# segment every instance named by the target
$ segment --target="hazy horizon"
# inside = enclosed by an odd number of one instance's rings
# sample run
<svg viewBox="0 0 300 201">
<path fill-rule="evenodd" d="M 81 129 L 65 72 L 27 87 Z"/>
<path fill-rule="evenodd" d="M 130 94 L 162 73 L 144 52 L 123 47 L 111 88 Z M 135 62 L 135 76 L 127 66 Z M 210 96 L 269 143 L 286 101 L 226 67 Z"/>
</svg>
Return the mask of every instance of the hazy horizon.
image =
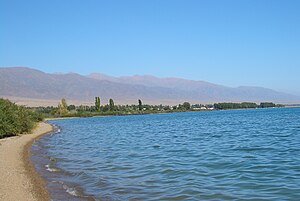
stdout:
<svg viewBox="0 0 300 201">
<path fill-rule="evenodd" d="M 60 72 L 64 73 L 73 72 L 83 75 L 94 73 L 101 73 L 113 76 L 150 75 L 158 77 L 175 77 L 192 80 L 201 80 L 230 87 L 247 86 L 255 86 L 268 88 L 300 96 L 300 80 L 298 76 L 300 72 L 300 24 L 300 1 L 182 1 L 171 0 L 161 1 L 92 1 L 85 2 L 74 0 L 44 2 L 31 0 L 27 1 L 20 1 L 2 0 L 0 4 L 0 21 L 3 28 L 0 34 L 0 66 L 23 66 L 41 70 L 48 73 Z"/>
</svg>

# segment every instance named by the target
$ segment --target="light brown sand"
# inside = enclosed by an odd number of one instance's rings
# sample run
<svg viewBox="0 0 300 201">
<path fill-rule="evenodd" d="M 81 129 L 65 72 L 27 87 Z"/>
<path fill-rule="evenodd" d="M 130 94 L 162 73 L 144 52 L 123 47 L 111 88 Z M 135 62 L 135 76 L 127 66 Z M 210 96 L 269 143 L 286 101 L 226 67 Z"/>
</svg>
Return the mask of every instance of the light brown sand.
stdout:
<svg viewBox="0 0 300 201">
<path fill-rule="evenodd" d="M 39 123 L 37 127 L 32 134 L 18 136 L 9 138 L 1 139 L 0 142 L 0 201 L 49 201 L 50 197 L 45 187 L 45 184 L 41 177 L 37 174 L 32 163 L 30 161 L 30 154 L 31 146 L 35 139 L 39 138 L 44 134 L 52 131 L 53 130 L 52 126 L 46 123 Z"/>
</svg>

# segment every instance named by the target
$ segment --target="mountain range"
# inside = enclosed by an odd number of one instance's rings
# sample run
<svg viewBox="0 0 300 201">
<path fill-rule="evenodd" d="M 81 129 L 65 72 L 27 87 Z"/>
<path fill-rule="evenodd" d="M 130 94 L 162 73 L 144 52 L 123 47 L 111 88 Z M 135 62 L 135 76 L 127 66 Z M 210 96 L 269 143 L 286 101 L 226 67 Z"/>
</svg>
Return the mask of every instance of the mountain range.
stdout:
<svg viewBox="0 0 300 201">
<path fill-rule="evenodd" d="M 109 98 L 113 98 L 116 104 L 136 104 L 138 99 L 142 99 L 143 103 L 152 104 L 178 104 L 187 101 L 193 103 L 233 102 L 242 102 L 246 101 L 253 102 L 262 102 L 269 101 L 279 103 L 300 103 L 300 97 L 260 87 L 253 87 L 245 86 L 234 88 L 215 84 L 203 81 L 197 81 L 178 78 L 160 78 L 148 75 L 142 76 L 137 75 L 131 76 L 114 77 L 98 73 L 93 73 L 87 76 L 74 73 L 58 74 L 50 74 L 35 69 L 24 67 L 11 67 L 7 68 L 0 68 L 0 96 L 12 99 L 20 103 L 30 105 L 29 102 L 35 102 L 35 105 L 56 104 L 61 98 L 65 98 L 70 101 L 79 104 L 93 104 L 95 95 L 100 97 L 102 104 L 107 103 Z"/>
</svg>

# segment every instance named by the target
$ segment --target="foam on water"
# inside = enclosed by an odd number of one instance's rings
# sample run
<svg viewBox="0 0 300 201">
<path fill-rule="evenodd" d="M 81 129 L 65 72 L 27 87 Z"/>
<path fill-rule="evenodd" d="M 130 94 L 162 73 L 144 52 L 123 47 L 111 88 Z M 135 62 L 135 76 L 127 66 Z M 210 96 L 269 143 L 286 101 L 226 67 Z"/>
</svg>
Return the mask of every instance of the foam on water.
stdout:
<svg viewBox="0 0 300 201">
<path fill-rule="evenodd" d="M 66 184 L 61 185 L 63 186 L 63 187 L 66 191 L 68 193 L 73 196 L 78 196 L 78 193 L 75 188 L 68 187 Z"/>
<path fill-rule="evenodd" d="M 48 165 L 45 165 L 47 171 L 52 172 L 59 172 L 60 170 L 59 169 L 50 167 L 50 164 L 46 164 Z"/>
</svg>

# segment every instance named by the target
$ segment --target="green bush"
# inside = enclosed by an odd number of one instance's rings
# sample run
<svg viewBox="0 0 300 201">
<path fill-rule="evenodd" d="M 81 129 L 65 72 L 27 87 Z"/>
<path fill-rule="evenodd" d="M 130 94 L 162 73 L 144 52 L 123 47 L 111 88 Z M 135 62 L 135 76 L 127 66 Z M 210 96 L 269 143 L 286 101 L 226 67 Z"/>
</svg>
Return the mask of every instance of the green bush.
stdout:
<svg viewBox="0 0 300 201">
<path fill-rule="evenodd" d="M 0 138 L 17 135 L 18 134 L 26 133 L 30 132 L 33 128 L 35 124 L 35 122 L 39 121 L 41 118 L 35 113 L 25 108 L 26 107 L 16 105 L 16 104 L 4 99 L 0 99 Z"/>
</svg>

